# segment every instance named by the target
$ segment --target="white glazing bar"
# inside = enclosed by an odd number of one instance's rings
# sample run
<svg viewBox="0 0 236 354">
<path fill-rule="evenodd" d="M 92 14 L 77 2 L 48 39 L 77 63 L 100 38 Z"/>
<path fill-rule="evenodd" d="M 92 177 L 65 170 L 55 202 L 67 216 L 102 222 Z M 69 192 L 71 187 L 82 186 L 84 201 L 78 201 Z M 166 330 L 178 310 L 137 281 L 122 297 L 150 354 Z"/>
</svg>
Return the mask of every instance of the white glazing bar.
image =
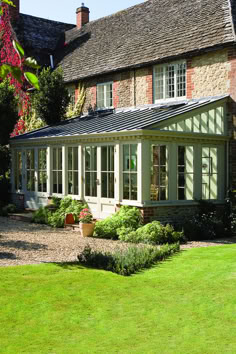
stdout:
<svg viewBox="0 0 236 354">
<path fill-rule="evenodd" d="M 83 177 L 84 169 L 82 149 L 82 145 L 79 145 L 78 148 L 78 168 L 79 184 L 78 189 L 79 187 L 79 198 L 82 200 L 84 197 L 84 188 Z"/>
<path fill-rule="evenodd" d="M 64 195 L 68 195 L 68 161 L 68 147 L 66 146 L 62 146 L 62 194 Z"/>
<path fill-rule="evenodd" d="M 47 191 L 48 195 L 52 195 L 52 175 L 51 170 L 52 172 L 52 149 L 49 145 L 47 148 Z"/>
<path fill-rule="evenodd" d="M 142 203 L 150 200 L 150 191 L 151 169 L 151 149 L 150 142 L 145 140 L 143 141 L 142 141 L 138 147 L 138 201 L 140 197 L 140 202 Z"/>
<path fill-rule="evenodd" d="M 115 163 L 115 202 L 116 204 L 120 204 L 122 198 L 121 196 L 122 190 L 122 182 L 123 178 L 122 171 L 122 157 L 121 144 L 119 143 L 118 142 L 115 146 L 115 151 L 114 155 Z"/>
</svg>

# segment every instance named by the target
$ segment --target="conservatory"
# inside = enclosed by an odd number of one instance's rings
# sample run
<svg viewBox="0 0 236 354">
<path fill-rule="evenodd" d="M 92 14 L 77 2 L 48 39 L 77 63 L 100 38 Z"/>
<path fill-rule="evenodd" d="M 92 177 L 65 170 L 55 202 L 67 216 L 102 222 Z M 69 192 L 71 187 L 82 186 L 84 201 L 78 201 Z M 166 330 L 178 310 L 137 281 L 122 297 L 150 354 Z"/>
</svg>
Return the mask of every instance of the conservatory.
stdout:
<svg viewBox="0 0 236 354">
<path fill-rule="evenodd" d="M 176 217 L 178 212 L 184 213 L 196 204 L 196 200 L 205 199 L 219 204 L 224 201 L 227 184 L 227 151 L 228 141 L 226 121 L 226 104 L 229 96 L 190 100 L 164 105 L 155 105 L 112 111 L 101 111 L 94 114 L 67 120 L 55 126 L 48 126 L 11 139 L 12 159 L 12 201 L 21 201 L 26 208 L 35 209 L 48 204 L 48 200 L 53 196 L 62 197 L 69 195 L 73 198 L 87 202 L 95 218 L 102 219 L 112 214 L 122 205 L 136 206 L 142 209 L 144 216 L 159 219 Z"/>
</svg>

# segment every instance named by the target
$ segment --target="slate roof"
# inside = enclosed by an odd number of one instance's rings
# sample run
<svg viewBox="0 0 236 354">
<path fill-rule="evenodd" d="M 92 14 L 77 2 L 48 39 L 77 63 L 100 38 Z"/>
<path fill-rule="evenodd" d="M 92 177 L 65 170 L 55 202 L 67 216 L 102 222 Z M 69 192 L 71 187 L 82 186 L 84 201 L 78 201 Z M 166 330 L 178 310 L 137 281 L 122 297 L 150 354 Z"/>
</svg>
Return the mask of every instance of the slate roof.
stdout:
<svg viewBox="0 0 236 354">
<path fill-rule="evenodd" d="M 28 55 L 32 55 L 42 64 L 50 64 L 49 57 L 50 54 L 53 54 L 59 42 L 64 35 L 65 31 L 69 30 L 75 27 L 75 25 L 49 20 L 29 15 L 24 14 L 20 14 L 17 22 L 14 27 L 15 32 L 18 39 L 22 44 Z"/>
<path fill-rule="evenodd" d="M 196 53 L 207 48 L 215 49 L 229 44 L 235 41 L 234 27 L 236 19 L 236 6 L 234 0 L 150 0 L 112 15 L 86 24 L 80 31 L 75 27 L 65 33 L 66 47 L 60 49 L 58 64 L 63 65 L 65 82 L 72 81 L 124 69 L 137 67 L 163 60 L 184 57 L 186 53 Z M 233 7 L 229 6 L 233 2 Z"/>
<path fill-rule="evenodd" d="M 155 104 L 138 108 L 121 109 L 112 113 L 101 116 L 87 116 L 71 119 L 54 126 L 49 126 L 9 139 L 12 141 L 35 139 L 79 136 L 85 134 L 92 134 L 140 130 L 151 129 L 154 124 L 158 123 L 194 110 L 212 103 L 225 99 L 229 95 L 222 95 L 224 96 L 205 98 L 201 99 L 187 100 L 166 105 Z"/>
</svg>

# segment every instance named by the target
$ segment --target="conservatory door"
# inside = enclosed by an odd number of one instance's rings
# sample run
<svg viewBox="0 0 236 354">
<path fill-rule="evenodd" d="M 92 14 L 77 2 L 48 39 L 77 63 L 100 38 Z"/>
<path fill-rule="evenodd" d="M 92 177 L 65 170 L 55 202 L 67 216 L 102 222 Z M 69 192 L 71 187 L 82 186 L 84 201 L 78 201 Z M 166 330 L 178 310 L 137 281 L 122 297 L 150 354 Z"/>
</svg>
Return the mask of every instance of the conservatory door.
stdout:
<svg viewBox="0 0 236 354">
<path fill-rule="evenodd" d="M 101 219 L 99 218 L 104 218 L 115 212 L 115 200 L 114 195 L 115 191 L 114 162 L 114 156 L 115 150 L 114 146 L 110 145 L 108 146 L 85 146 L 85 152 L 84 185 L 85 191 L 84 193 L 86 202 L 87 202 L 93 214 L 94 218 Z"/>
</svg>

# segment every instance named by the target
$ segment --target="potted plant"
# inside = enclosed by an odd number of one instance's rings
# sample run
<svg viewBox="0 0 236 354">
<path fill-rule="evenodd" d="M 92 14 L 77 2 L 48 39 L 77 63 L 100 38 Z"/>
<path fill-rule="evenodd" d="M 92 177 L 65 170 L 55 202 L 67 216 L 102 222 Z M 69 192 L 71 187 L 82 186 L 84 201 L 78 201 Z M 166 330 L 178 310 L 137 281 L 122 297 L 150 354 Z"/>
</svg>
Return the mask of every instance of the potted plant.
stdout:
<svg viewBox="0 0 236 354">
<path fill-rule="evenodd" d="M 93 223 L 93 217 L 89 209 L 85 208 L 80 212 L 79 217 L 80 228 L 81 234 L 83 237 L 92 236 L 94 231 L 95 223 Z"/>
</svg>

